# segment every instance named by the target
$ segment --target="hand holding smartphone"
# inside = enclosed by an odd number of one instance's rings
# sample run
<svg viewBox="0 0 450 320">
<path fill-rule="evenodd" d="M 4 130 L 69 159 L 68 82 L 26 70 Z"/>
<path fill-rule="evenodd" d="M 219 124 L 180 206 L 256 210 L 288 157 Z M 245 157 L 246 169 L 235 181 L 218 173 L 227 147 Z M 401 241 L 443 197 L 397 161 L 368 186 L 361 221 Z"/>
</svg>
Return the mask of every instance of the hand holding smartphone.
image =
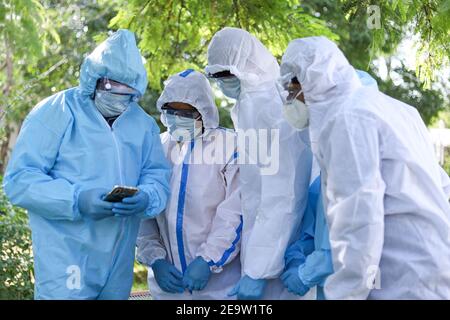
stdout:
<svg viewBox="0 0 450 320">
<path fill-rule="evenodd" d="M 105 196 L 104 201 L 113 202 L 120 202 L 125 198 L 130 197 L 134 195 L 139 191 L 137 187 L 121 186 L 117 185 Z"/>
</svg>

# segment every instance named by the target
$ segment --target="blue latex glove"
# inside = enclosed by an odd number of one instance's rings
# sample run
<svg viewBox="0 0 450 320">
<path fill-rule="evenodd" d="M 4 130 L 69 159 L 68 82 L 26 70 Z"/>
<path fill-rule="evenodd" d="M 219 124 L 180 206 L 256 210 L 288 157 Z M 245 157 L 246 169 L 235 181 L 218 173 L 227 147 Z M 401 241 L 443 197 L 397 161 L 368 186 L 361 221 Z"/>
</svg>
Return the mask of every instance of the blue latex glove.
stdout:
<svg viewBox="0 0 450 320">
<path fill-rule="evenodd" d="M 292 293 L 300 296 L 304 296 L 309 290 L 310 288 L 303 284 L 298 274 L 298 266 L 294 266 L 286 270 L 280 277 L 283 283 L 288 290 L 288 291 Z"/>
<path fill-rule="evenodd" d="M 298 268 L 300 265 L 304 263 L 304 259 L 291 259 L 289 263 L 285 266 L 285 270 L 287 270 L 294 267 Z"/>
<path fill-rule="evenodd" d="M 201 257 L 198 257 L 190 263 L 185 272 L 183 279 L 184 286 L 191 291 L 194 290 L 203 290 L 206 286 L 209 280 L 211 273 L 210 268 L 207 262 Z"/>
<path fill-rule="evenodd" d="M 253 279 L 246 275 L 242 277 L 230 293 L 228 293 L 228 296 L 232 296 L 237 295 L 238 300 L 258 300 L 262 299 L 267 281 L 266 279 Z"/>
<path fill-rule="evenodd" d="M 126 197 L 120 202 L 113 203 L 113 213 L 117 216 L 130 216 L 139 214 L 144 212 L 148 208 L 149 202 L 149 197 L 147 193 L 143 191 L 140 191 L 131 197 Z"/>
<path fill-rule="evenodd" d="M 80 192 L 78 196 L 78 208 L 81 214 L 94 220 L 98 220 L 109 217 L 112 217 L 114 214 L 112 210 L 114 205 L 110 202 L 108 202 L 103 200 L 104 196 L 110 191 L 108 189 L 100 188 L 96 188 L 92 189 L 86 190 Z"/>
<path fill-rule="evenodd" d="M 184 291 L 183 280 L 183 276 L 181 272 L 174 266 L 170 263 L 164 259 L 158 259 L 151 265 L 156 281 L 162 290 L 169 293 L 183 293 Z"/>
</svg>

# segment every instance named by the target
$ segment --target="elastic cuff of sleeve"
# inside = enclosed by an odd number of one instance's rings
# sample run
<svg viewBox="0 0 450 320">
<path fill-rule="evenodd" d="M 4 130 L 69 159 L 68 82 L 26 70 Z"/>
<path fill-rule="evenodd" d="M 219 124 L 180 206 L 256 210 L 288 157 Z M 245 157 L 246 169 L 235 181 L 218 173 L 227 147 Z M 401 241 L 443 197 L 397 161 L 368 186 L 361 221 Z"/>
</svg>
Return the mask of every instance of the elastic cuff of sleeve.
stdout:
<svg viewBox="0 0 450 320">
<path fill-rule="evenodd" d="M 144 212 L 144 218 L 153 218 L 157 216 L 160 212 L 155 211 L 160 207 L 160 202 L 159 197 L 155 191 L 144 188 L 142 188 L 141 191 L 146 192 L 149 198 L 149 203 L 147 208 Z"/>
<path fill-rule="evenodd" d="M 166 259 L 167 254 L 164 252 L 163 254 L 161 251 L 161 254 L 150 257 L 143 257 L 142 255 L 138 255 L 136 259 L 138 262 L 148 267 L 151 267 L 155 261 L 162 259 Z"/>
<path fill-rule="evenodd" d="M 154 263 L 155 261 L 163 259 L 166 259 L 166 254 L 163 255 L 165 256 L 155 257 L 150 260 L 147 260 L 150 262 L 145 264 L 149 267 L 151 267 Z"/>
<path fill-rule="evenodd" d="M 212 273 L 220 273 L 223 269 L 223 267 L 221 266 L 217 266 L 213 260 L 209 257 L 203 254 L 198 254 L 197 257 L 200 257 L 204 259 L 208 264 Z"/>
</svg>

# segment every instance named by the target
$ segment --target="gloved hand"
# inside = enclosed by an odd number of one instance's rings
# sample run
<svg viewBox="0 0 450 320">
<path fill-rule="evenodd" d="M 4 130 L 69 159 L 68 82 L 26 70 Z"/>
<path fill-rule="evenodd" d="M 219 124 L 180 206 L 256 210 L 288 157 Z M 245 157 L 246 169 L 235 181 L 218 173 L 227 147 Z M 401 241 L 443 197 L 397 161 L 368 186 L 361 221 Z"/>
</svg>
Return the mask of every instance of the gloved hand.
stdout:
<svg viewBox="0 0 450 320">
<path fill-rule="evenodd" d="M 190 263 L 185 272 L 183 279 L 184 286 L 191 291 L 194 290 L 203 290 L 206 286 L 209 280 L 211 273 L 210 268 L 207 262 L 201 257 L 198 257 Z"/>
<path fill-rule="evenodd" d="M 302 264 L 304 263 L 304 259 L 293 259 L 285 266 L 285 270 L 287 270 L 293 267 L 297 267 L 297 268 Z"/>
<path fill-rule="evenodd" d="M 230 293 L 228 293 L 228 296 L 233 296 L 237 294 L 238 300 L 258 300 L 262 299 L 267 281 L 266 279 L 253 279 L 246 275 L 242 277 Z"/>
<path fill-rule="evenodd" d="M 78 208 L 81 214 L 85 216 L 89 217 L 94 220 L 99 220 L 108 217 L 112 217 L 114 214 L 112 210 L 113 204 L 109 202 L 103 200 L 104 196 L 110 191 L 104 188 L 95 188 L 93 189 L 85 190 L 80 192 L 78 196 Z"/>
<path fill-rule="evenodd" d="M 139 214 L 143 212 L 148 208 L 149 202 L 149 197 L 147 193 L 143 191 L 138 191 L 134 196 L 124 198 L 121 202 L 117 202 L 113 204 L 113 210 L 114 215 L 119 216 L 130 216 Z"/>
<path fill-rule="evenodd" d="M 155 279 L 158 284 L 163 291 L 170 293 L 183 293 L 184 291 L 183 281 L 183 276 L 181 272 L 174 266 L 165 259 L 157 259 L 151 266 L 154 273 Z"/>
<path fill-rule="evenodd" d="M 309 290 L 310 288 L 303 284 L 303 283 L 298 275 L 298 266 L 294 266 L 286 270 L 280 277 L 283 283 L 288 290 L 288 291 L 292 293 L 300 296 L 304 296 Z"/>
</svg>

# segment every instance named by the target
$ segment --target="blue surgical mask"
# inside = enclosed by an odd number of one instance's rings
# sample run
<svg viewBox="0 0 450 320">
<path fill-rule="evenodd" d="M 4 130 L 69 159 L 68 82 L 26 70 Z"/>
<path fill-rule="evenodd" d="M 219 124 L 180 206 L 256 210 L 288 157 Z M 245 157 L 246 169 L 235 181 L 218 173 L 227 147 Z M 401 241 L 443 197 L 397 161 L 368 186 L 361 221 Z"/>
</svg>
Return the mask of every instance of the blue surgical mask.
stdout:
<svg viewBox="0 0 450 320">
<path fill-rule="evenodd" d="M 220 88 L 224 95 L 230 98 L 237 99 L 239 98 L 241 88 L 240 81 L 237 77 L 233 76 L 232 77 L 228 77 L 218 78 L 216 80 L 219 88 Z"/>
<path fill-rule="evenodd" d="M 132 100 L 132 95 L 120 94 L 112 93 L 107 91 L 101 90 L 96 90 L 94 101 L 95 104 L 100 113 L 106 118 L 118 116 L 125 111 L 128 107 Z"/>
<path fill-rule="evenodd" d="M 196 126 L 196 122 L 201 121 L 201 120 L 185 117 L 175 115 L 167 113 L 164 113 L 166 125 L 168 129 L 170 135 L 177 141 L 182 142 L 186 141 L 190 141 L 194 139 L 202 133 L 202 126 Z"/>
<path fill-rule="evenodd" d="M 378 87 L 376 80 L 368 73 L 364 71 L 360 70 L 357 69 L 356 72 L 363 86 L 372 87 Z"/>
</svg>

